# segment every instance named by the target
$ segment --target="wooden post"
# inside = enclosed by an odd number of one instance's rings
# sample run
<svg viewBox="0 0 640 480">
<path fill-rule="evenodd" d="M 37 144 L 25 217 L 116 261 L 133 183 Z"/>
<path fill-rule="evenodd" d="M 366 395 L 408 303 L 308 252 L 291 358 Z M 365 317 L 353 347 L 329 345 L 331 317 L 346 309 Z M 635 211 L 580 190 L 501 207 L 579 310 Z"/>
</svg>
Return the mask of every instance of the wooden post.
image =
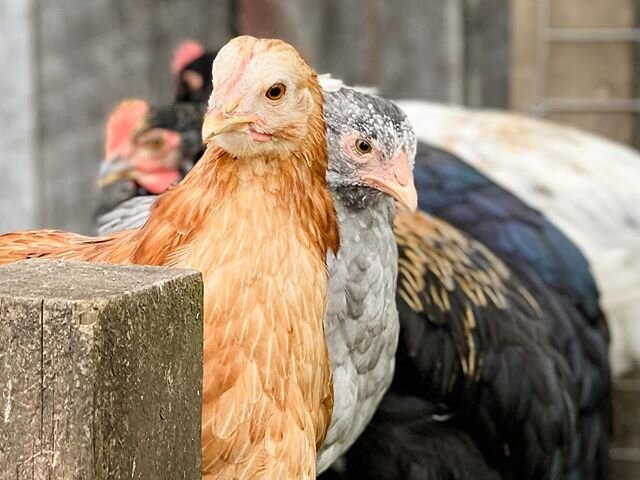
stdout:
<svg viewBox="0 0 640 480">
<path fill-rule="evenodd" d="M 610 478 L 617 480 L 637 480 L 640 476 L 640 404 L 637 400 L 640 396 L 640 372 L 636 370 L 615 381 L 613 394 L 614 402 L 613 428 L 614 436 L 611 449 L 611 459 L 612 469 Z"/>
<path fill-rule="evenodd" d="M 0 268 L 0 479 L 199 479 L 202 357 L 202 281 L 199 272 L 155 267 L 121 266 L 37 260 L 30 260 Z"/>
</svg>

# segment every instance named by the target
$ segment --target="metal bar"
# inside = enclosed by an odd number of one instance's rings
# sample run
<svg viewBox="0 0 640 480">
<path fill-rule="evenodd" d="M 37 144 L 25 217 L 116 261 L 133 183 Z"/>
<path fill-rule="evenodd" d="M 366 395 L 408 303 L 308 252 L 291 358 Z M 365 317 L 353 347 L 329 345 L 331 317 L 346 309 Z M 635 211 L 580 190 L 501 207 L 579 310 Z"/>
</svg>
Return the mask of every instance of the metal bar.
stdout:
<svg viewBox="0 0 640 480">
<path fill-rule="evenodd" d="M 548 41 L 557 42 L 636 42 L 640 41 L 640 29 L 636 28 L 606 28 L 582 29 L 560 28 L 551 28 L 546 31 L 546 36 Z"/>
<path fill-rule="evenodd" d="M 607 113 L 640 113 L 640 98 L 626 99 L 575 99 L 547 98 L 534 107 L 536 114 L 544 114 L 550 112 L 584 112 Z"/>
</svg>

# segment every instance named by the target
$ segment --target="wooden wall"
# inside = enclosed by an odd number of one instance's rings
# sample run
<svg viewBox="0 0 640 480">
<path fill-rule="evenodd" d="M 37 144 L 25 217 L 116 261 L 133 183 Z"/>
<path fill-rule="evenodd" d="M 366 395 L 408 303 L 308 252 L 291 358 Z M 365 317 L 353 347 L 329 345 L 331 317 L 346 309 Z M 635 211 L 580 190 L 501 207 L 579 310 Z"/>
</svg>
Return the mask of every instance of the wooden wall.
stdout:
<svg viewBox="0 0 640 480">
<path fill-rule="evenodd" d="M 2 97 L 0 104 L 0 232 L 8 228 L 22 229 L 36 225 L 37 191 L 35 184 L 36 172 L 36 163 L 34 133 L 35 128 L 34 89 L 31 80 L 33 76 L 33 64 L 30 56 L 32 40 L 29 25 L 30 10 L 28 2 L 17 2 L 9 0 L 0 0 L 0 30 L 1 34 L 0 49 L 0 65 L 11 65 L 11 68 L 3 68 L 3 73 L 0 77 L 0 90 Z"/>
<path fill-rule="evenodd" d="M 320 72 L 330 72 L 352 84 L 378 85 L 382 93 L 393 98 L 419 98 L 470 105 L 509 108 L 535 114 L 540 95 L 537 86 L 536 0 L 308 0 L 55 0 L 0 0 L 0 61 L 5 67 L 0 78 L 0 211 L 0 232 L 37 227 L 52 227 L 91 233 L 95 196 L 95 174 L 102 155 L 105 118 L 119 99 L 138 95 L 154 102 L 168 102 L 173 88 L 168 69 L 171 51 L 183 39 L 193 37 L 215 48 L 237 32 L 282 37 L 296 45 Z M 630 42 L 587 43 L 557 44 L 550 49 L 545 77 L 546 95 L 559 98 L 613 99 L 634 97 L 638 92 L 638 47 Z M 586 9 L 582 0 L 551 0 L 550 23 L 553 27 L 572 28 L 610 27 L 627 28 L 637 25 L 636 0 L 590 0 Z M 638 114 L 625 112 L 549 112 L 546 118 L 570 123 L 634 145 L 640 140 Z"/>
<path fill-rule="evenodd" d="M 0 63 L 10 66 L 0 78 L 0 90 L 4 97 L 0 110 L 0 232 L 37 227 L 52 227 L 88 233 L 92 231 L 92 216 L 95 206 L 95 175 L 102 157 L 104 120 L 117 101 L 125 97 L 140 96 L 157 103 L 170 101 L 172 85 L 169 73 L 170 52 L 183 39 L 193 37 L 213 47 L 220 46 L 235 32 L 280 36 L 294 43 L 319 71 L 328 71 L 350 83 L 379 85 L 383 94 L 396 98 L 421 98 L 474 105 L 507 106 L 508 10 L 504 0 L 233 0 L 20 0 L 0 0 Z"/>
<path fill-rule="evenodd" d="M 0 62 L 6 66 L 0 78 L 2 96 L 0 122 L 0 232 L 35 227 L 52 227 L 84 232 L 92 232 L 92 216 L 95 206 L 95 180 L 103 149 L 104 122 L 109 112 L 119 100 L 125 97 L 140 96 L 155 102 L 170 100 L 173 88 L 169 71 L 171 52 L 180 40 L 191 36 L 213 45 L 222 44 L 231 34 L 231 4 L 225 1 L 193 0 L 165 0 L 152 2 L 144 0 L 0 0 Z"/>
<path fill-rule="evenodd" d="M 351 84 L 377 85 L 384 94 L 393 98 L 421 98 L 479 106 L 508 106 L 507 67 L 509 55 L 508 35 L 509 5 L 502 0 L 400 0 L 392 2 L 381 0 L 328 0 L 321 2 L 310 0 L 247 0 L 239 4 L 240 32 L 253 34 L 279 36 L 294 44 L 320 72 L 330 72 Z"/>
<path fill-rule="evenodd" d="M 603 101 L 634 98 L 637 93 L 637 44 L 630 41 L 574 41 L 548 43 L 548 57 L 545 63 L 540 56 L 540 30 L 536 28 L 541 0 L 512 0 L 512 57 L 511 108 L 527 113 L 536 113 L 544 97 L 563 100 L 583 99 Z M 558 29 L 631 29 L 637 25 L 637 0 L 549 0 L 548 26 Z M 628 144 L 637 145 L 637 114 L 620 108 L 607 111 L 586 110 L 582 111 L 560 110 L 545 112 L 545 118 L 579 127 Z"/>
</svg>

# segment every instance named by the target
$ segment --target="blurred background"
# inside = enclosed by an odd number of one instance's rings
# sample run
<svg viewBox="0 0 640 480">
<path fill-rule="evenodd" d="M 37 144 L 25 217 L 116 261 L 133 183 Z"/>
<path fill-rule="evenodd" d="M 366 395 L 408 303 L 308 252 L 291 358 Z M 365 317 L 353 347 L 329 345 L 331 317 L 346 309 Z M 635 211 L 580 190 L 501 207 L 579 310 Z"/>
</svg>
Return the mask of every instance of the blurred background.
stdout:
<svg viewBox="0 0 640 480">
<path fill-rule="evenodd" d="M 329 72 L 353 85 L 375 85 L 389 98 L 413 98 L 474 107 L 507 109 L 576 126 L 634 147 L 640 145 L 640 27 L 639 0 L 43 0 L 0 0 L 0 93 L 0 233 L 31 228 L 55 228 L 93 234 L 97 195 L 96 174 L 103 157 L 105 120 L 118 101 L 128 97 L 142 97 L 155 104 L 171 103 L 174 89 L 170 66 L 173 51 L 184 39 L 196 39 L 212 50 L 221 47 L 230 37 L 240 34 L 283 38 L 297 47 L 319 72 Z M 617 459 L 640 468 L 640 448 L 626 448 L 630 445 L 640 446 L 640 377 L 618 381 L 616 395 Z"/>
<path fill-rule="evenodd" d="M 0 232 L 37 227 L 52 227 L 91 233 L 97 167 L 102 158 L 105 118 L 122 97 L 143 97 L 154 103 L 169 103 L 173 90 L 169 66 L 173 49 L 185 38 L 194 38 L 215 49 L 239 33 L 281 37 L 293 43 L 320 72 L 330 72 L 352 84 L 376 85 L 390 98 L 419 98 L 478 107 L 494 107 L 510 109 L 569 123 L 635 146 L 638 140 L 638 66 L 638 6 L 633 0 L 283 0 L 0 0 L 0 61 L 4 66 L 0 82 L 3 99 L 0 105 Z"/>
</svg>

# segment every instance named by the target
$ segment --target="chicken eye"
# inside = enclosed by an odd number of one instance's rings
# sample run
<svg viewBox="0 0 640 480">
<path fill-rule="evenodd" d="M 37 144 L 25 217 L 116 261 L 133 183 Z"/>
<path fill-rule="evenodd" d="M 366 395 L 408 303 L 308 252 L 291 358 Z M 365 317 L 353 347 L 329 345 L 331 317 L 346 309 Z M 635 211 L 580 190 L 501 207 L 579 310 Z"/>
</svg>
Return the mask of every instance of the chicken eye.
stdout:
<svg viewBox="0 0 640 480">
<path fill-rule="evenodd" d="M 372 149 L 372 147 L 370 143 L 366 140 L 362 139 L 357 139 L 355 142 L 355 147 L 358 152 L 364 155 L 365 154 L 371 153 Z"/>
<path fill-rule="evenodd" d="M 153 150 L 159 150 L 163 148 L 165 143 L 163 138 L 161 137 L 155 137 L 157 138 L 153 138 L 146 142 L 146 145 Z"/>
<path fill-rule="evenodd" d="M 280 99 L 284 96 L 286 89 L 285 85 L 281 83 L 276 83 L 270 87 L 267 91 L 265 95 L 269 100 L 275 101 Z"/>
</svg>

